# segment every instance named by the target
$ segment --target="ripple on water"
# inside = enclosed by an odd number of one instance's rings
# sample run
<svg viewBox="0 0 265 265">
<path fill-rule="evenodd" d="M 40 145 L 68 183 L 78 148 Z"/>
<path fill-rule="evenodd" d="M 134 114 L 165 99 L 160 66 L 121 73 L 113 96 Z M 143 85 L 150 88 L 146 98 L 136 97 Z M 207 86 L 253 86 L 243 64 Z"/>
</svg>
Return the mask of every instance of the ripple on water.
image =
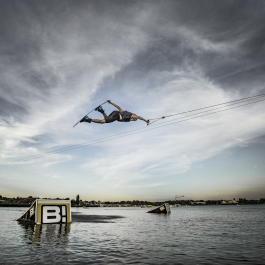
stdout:
<svg viewBox="0 0 265 265">
<path fill-rule="evenodd" d="M 182 207 L 172 208 L 172 213 L 168 215 L 145 214 L 146 209 L 136 208 L 115 208 L 73 209 L 73 224 L 38 225 L 13 221 L 21 214 L 21 208 L 0 208 L 0 235 L 1 249 L 0 256 L 1 264 L 55 264 L 78 264 L 83 263 L 90 264 L 241 264 L 265 264 L 265 245 L 264 241 L 265 205 L 245 206 L 238 207 L 228 206 Z"/>
</svg>

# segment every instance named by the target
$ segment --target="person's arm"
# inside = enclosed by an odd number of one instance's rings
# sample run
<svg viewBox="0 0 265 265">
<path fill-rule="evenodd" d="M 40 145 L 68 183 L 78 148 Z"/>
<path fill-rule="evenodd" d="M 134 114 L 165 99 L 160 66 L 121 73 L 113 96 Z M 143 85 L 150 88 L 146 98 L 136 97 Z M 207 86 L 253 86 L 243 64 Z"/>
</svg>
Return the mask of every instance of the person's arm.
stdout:
<svg viewBox="0 0 265 265">
<path fill-rule="evenodd" d="M 142 116 L 137 116 L 137 118 L 144 121 L 148 124 L 149 124 L 149 120 L 147 120 L 141 117 Z"/>
<path fill-rule="evenodd" d="M 122 109 L 117 105 L 109 100 L 107 100 L 108 103 L 113 105 L 114 106 L 121 112 L 125 111 Z"/>
</svg>

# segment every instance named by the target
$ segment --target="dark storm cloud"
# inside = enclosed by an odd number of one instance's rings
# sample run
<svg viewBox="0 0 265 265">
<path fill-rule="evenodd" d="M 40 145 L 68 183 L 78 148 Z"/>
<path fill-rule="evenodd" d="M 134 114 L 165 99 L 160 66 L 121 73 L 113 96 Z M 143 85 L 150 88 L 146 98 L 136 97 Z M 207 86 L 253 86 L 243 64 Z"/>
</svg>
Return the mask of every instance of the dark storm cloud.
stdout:
<svg viewBox="0 0 265 265">
<path fill-rule="evenodd" d="M 155 71 L 156 75 L 162 71 L 171 71 L 175 68 L 181 68 L 185 70 L 186 64 L 197 64 L 202 70 L 205 76 L 225 89 L 238 90 L 242 93 L 260 93 L 265 91 L 263 86 L 265 79 L 264 71 L 265 67 L 264 61 L 265 55 L 265 3 L 260 1 L 163 1 L 151 2 L 145 1 L 144 10 L 151 9 L 151 13 L 150 20 L 141 26 L 150 37 L 149 45 L 137 55 L 131 65 L 129 65 L 119 74 L 114 82 L 132 79 L 138 79 L 137 84 L 143 84 L 147 82 L 151 82 Z"/>
<path fill-rule="evenodd" d="M 265 80 L 263 60 L 265 55 L 264 41 L 265 23 L 265 1 L 233 1 L 229 0 L 221 1 L 198 1 L 194 0 L 176 1 L 113 1 L 0 1 L 0 58 L 1 96 L 5 102 L 3 115 L 21 108 L 27 109 L 25 99 L 33 101 L 37 98 L 47 99 L 61 81 L 60 77 L 46 58 L 46 51 L 47 45 L 55 55 L 62 50 L 67 50 L 73 40 L 79 42 L 78 50 L 85 53 L 96 47 L 103 50 L 108 47 L 110 53 L 117 43 L 121 44 L 131 35 L 130 28 L 139 28 L 148 39 L 148 44 L 140 50 L 131 63 L 121 70 L 112 82 L 120 84 L 133 78 L 139 85 L 147 83 L 151 88 L 155 76 L 164 71 L 171 71 L 177 68 L 186 69 L 188 65 L 197 64 L 201 69 L 205 76 L 225 89 L 234 89 L 249 93 L 251 88 L 255 93 L 263 91 L 262 86 Z M 67 82 L 76 83 L 76 72 L 72 74 L 69 70 Z M 108 31 L 107 23 L 110 27 L 114 23 L 117 28 L 115 36 L 112 31 Z M 89 71 L 81 64 L 76 71 Z M 128 27 L 127 31 L 120 31 L 121 26 Z M 74 60 L 71 65 L 75 67 Z"/>
<path fill-rule="evenodd" d="M 43 100 L 49 99 L 55 88 L 59 86 L 66 90 L 65 82 L 69 84 L 71 82 L 74 87 L 79 80 L 77 73 L 92 71 L 78 58 L 74 58 L 65 64 L 61 63 L 68 58 L 58 58 L 65 55 L 70 57 L 74 52 L 75 45 L 78 52 L 94 56 L 95 49 L 99 58 L 101 52 L 109 48 L 110 54 L 113 49 L 121 47 L 125 39 L 128 39 L 126 27 L 131 25 L 136 13 L 143 4 L 131 1 L 115 1 L 111 2 L 99 1 L 0 1 L 0 34 L 1 38 L 0 47 L 0 96 L 5 99 L 5 102 L 10 102 L 10 106 L 6 103 L 5 108 L 10 114 L 14 109 L 14 105 L 23 106 L 27 105 L 28 100 L 34 101 L 43 98 Z M 55 63 L 51 60 L 55 57 Z M 68 70 L 72 67 L 74 71 Z M 105 58 L 100 58 L 103 62 Z M 61 91 L 62 94 L 67 91 Z M 119 47 L 116 42 L 120 43 Z M 61 51 L 65 51 L 63 55 Z M 58 75 L 58 67 L 60 71 Z"/>
<path fill-rule="evenodd" d="M 17 113 L 15 114 L 21 115 L 25 114 L 27 111 L 22 107 L 18 105 L 14 104 L 11 103 L 0 97 L 0 115 L 4 117 L 5 116 L 10 116 L 10 112 L 9 114 L 10 109 L 12 109 L 12 113 Z"/>
<path fill-rule="evenodd" d="M 41 94 L 46 94 L 46 90 L 51 90 L 51 82 L 46 82 L 52 78 L 52 74 L 50 70 L 40 72 L 34 68 L 35 63 L 41 61 L 45 62 L 42 52 L 42 40 L 41 35 L 45 32 L 41 32 L 45 29 L 38 26 L 41 24 L 41 8 L 38 8 L 36 3 L 28 1 L 14 1 L 10 2 L 4 1 L 0 1 L 0 33 L 1 37 L 0 48 L 0 55 L 1 59 L 0 66 L 0 71 L 1 81 L 0 88 L 1 96 L 4 97 L 5 105 L 0 108 L 8 115 L 16 114 L 17 109 L 21 110 L 27 108 L 27 100 L 34 99 L 37 95 L 36 91 L 41 91 Z M 20 111 L 20 118 L 26 112 Z M 29 88 L 34 86 L 34 90 Z"/>
</svg>

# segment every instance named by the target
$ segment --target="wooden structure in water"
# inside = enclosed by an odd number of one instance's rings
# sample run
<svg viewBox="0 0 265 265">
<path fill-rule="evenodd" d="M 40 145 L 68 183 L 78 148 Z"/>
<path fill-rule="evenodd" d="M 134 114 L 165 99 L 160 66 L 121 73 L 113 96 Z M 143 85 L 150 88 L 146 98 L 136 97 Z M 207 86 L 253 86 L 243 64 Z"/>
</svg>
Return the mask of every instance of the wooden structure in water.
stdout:
<svg viewBox="0 0 265 265">
<path fill-rule="evenodd" d="M 41 199 L 36 199 L 29 208 L 21 217 L 16 220 L 21 221 L 29 221 L 33 222 L 37 224 L 49 224 L 66 223 L 70 223 L 71 221 L 71 201 L 69 200 L 63 200 Z"/>
<path fill-rule="evenodd" d="M 164 213 L 166 214 L 171 213 L 170 206 L 168 203 L 166 203 L 154 209 L 147 212 L 148 213 Z"/>
</svg>

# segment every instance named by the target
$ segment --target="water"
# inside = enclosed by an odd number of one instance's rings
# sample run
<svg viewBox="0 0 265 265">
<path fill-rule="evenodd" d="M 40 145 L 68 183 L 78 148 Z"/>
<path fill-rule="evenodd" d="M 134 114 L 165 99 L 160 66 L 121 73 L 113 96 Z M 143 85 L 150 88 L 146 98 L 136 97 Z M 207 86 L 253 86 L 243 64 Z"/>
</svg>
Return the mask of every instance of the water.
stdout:
<svg viewBox="0 0 265 265">
<path fill-rule="evenodd" d="M 144 264 L 265 264 L 265 205 L 247 205 L 243 206 L 201 206 L 172 208 L 172 213 L 168 215 L 146 214 L 147 208 L 92 208 L 86 209 L 72 208 L 73 216 L 73 223 L 66 225 L 36 225 L 21 223 L 15 221 L 27 208 L 0 208 L 0 264 Z M 86 219 L 84 215 L 89 215 Z"/>
</svg>

